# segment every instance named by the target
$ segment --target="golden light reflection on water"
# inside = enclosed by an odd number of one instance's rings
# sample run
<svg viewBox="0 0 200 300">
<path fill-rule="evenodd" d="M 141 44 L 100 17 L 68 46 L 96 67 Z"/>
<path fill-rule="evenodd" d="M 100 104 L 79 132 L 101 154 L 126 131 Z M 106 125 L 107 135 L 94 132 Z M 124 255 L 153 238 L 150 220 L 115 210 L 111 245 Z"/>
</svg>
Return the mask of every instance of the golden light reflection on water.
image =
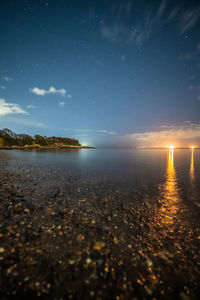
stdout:
<svg viewBox="0 0 200 300">
<path fill-rule="evenodd" d="M 169 149 L 168 152 L 168 156 L 166 172 L 166 180 L 164 188 L 165 199 L 172 200 L 177 200 L 178 198 L 178 190 L 176 174 L 174 166 L 174 149 Z"/>
<path fill-rule="evenodd" d="M 162 192 L 163 200 L 160 213 L 162 217 L 161 222 L 166 225 L 168 224 L 169 225 L 174 223 L 174 217 L 176 216 L 178 209 L 178 203 L 180 199 L 179 196 L 179 191 L 177 183 L 176 173 L 174 165 L 174 149 L 172 148 L 168 150 L 167 164 L 166 169 L 166 180 L 164 184 L 161 188 Z M 173 231 L 172 227 L 171 230 Z"/>
<path fill-rule="evenodd" d="M 192 147 L 191 151 L 191 155 L 190 168 L 190 178 L 193 183 L 195 177 L 194 170 L 194 150 Z"/>
</svg>

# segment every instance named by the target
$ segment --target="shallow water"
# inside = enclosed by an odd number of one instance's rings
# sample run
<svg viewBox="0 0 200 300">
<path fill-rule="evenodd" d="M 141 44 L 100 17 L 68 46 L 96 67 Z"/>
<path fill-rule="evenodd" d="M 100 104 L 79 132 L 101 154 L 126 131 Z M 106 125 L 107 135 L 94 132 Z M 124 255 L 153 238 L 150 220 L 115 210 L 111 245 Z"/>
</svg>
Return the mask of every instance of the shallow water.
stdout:
<svg viewBox="0 0 200 300">
<path fill-rule="evenodd" d="M 165 149 L 161 150 L 145 149 L 81 149 L 74 151 L 0 151 L 0 188 L 0 229 L 2 244 L 0 258 L 0 286 L 3 296 L 17 295 L 20 299 L 42 295 L 50 296 L 54 299 L 119 299 L 198 299 L 200 266 L 200 230 L 199 226 L 200 216 L 200 149 L 191 150 Z"/>
<path fill-rule="evenodd" d="M 9 151 L 11 158 L 9 162 L 9 168 L 15 171 L 21 171 L 16 168 L 16 161 L 21 161 L 27 168 L 31 166 L 54 170 L 56 172 L 62 172 L 63 176 L 70 174 L 77 177 L 90 180 L 104 182 L 108 181 L 125 189 L 136 188 L 151 187 L 158 188 L 166 192 L 166 188 L 169 193 L 169 197 L 177 197 L 178 192 L 180 197 L 189 200 L 198 202 L 200 190 L 200 150 L 178 149 L 171 150 L 161 149 L 156 150 L 154 149 L 79 149 L 81 150 L 57 151 Z"/>
</svg>

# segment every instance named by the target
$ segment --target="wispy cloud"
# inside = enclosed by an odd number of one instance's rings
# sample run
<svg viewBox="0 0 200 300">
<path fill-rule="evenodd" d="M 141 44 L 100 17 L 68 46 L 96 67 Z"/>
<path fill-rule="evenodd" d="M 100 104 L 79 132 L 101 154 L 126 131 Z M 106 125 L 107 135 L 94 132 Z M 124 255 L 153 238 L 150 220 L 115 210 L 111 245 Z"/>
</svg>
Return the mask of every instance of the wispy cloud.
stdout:
<svg viewBox="0 0 200 300">
<path fill-rule="evenodd" d="M 200 90 L 200 85 L 199 84 L 197 85 L 191 85 L 187 88 L 191 91 L 195 91 Z"/>
<path fill-rule="evenodd" d="M 108 135 L 113 135 L 117 134 L 117 132 L 110 130 L 111 131 L 107 130 L 99 129 L 101 130 L 97 130 L 96 132 Z"/>
<path fill-rule="evenodd" d="M 88 134 L 86 134 L 82 133 L 84 134 L 79 134 L 72 136 L 76 138 L 81 137 L 88 136 Z"/>
<path fill-rule="evenodd" d="M 63 107 L 65 104 L 65 102 L 60 102 L 59 105 L 61 107 Z"/>
<path fill-rule="evenodd" d="M 179 56 L 179 60 L 190 60 L 194 59 L 194 58 L 196 54 L 196 52 L 194 51 L 192 52 L 181 53 Z"/>
<path fill-rule="evenodd" d="M 55 87 L 51 86 L 48 90 L 37 88 L 39 87 L 30 88 L 30 91 L 35 94 L 39 96 L 43 96 L 49 94 L 58 94 L 64 97 L 65 96 L 67 92 L 66 90 L 62 88 L 63 89 L 56 89 Z"/>
<path fill-rule="evenodd" d="M 193 2 L 188 1 L 188 2 L 185 6 L 184 2 L 181 2 L 181 0 L 179 4 L 177 4 L 171 8 L 168 17 L 168 22 L 174 22 L 174 20 L 177 24 L 179 31 L 180 34 L 184 34 L 192 30 L 193 27 L 197 25 L 200 21 L 200 7 L 199 3 L 194 4 Z"/>
<path fill-rule="evenodd" d="M 25 126 L 38 127 L 43 128 L 47 128 L 44 123 L 37 121 L 26 119 L 25 119 L 22 117 L 18 118 L 14 117 L 11 118 L 7 117 L 7 121 L 9 121 L 9 123 L 13 123 Z"/>
<path fill-rule="evenodd" d="M 125 3 L 120 6 L 117 12 L 113 10 L 113 15 L 116 15 L 113 22 L 110 22 L 110 18 L 108 19 L 104 19 L 101 24 L 101 34 L 103 38 L 110 42 L 114 44 L 119 43 L 134 44 L 138 46 L 142 45 L 145 41 L 149 39 L 152 34 L 157 27 L 166 9 L 167 4 L 167 0 L 162 0 L 156 12 L 153 12 L 148 9 L 144 9 L 144 13 L 141 17 L 139 22 L 132 18 L 128 26 L 126 21 L 124 22 L 125 15 L 128 13 L 129 14 L 132 8 L 132 5 L 128 4 L 128 7 Z"/>
<path fill-rule="evenodd" d="M 88 129 L 76 129 L 76 131 L 81 132 L 88 132 L 92 130 Z"/>
<path fill-rule="evenodd" d="M 186 10 L 185 12 L 180 15 L 180 30 L 181 34 L 183 34 L 189 31 L 198 23 L 199 23 L 200 19 L 200 7 L 194 7 L 196 8 L 191 8 Z"/>
<path fill-rule="evenodd" d="M 26 106 L 28 109 L 32 109 L 36 107 L 33 105 L 28 105 Z"/>
<path fill-rule="evenodd" d="M 116 4 L 115 9 L 111 12 L 112 19 L 109 14 L 109 18 L 104 17 L 100 24 L 100 29 L 102 38 L 113 44 L 121 43 L 130 44 L 135 44 L 136 46 L 140 46 L 146 41 L 161 28 L 161 25 L 171 22 L 176 22 L 177 29 L 180 34 L 184 34 L 191 30 L 195 26 L 200 22 L 200 5 L 193 6 L 189 1 L 186 8 L 182 3 L 173 5 L 175 4 L 167 0 L 161 0 L 153 10 L 145 1 L 141 1 L 143 4 L 143 14 L 141 14 L 139 22 L 137 18 L 131 18 L 132 4 L 128 2 L 128 6 L 125 2 L 118 6 Z"/>
<path fill-rule="evenodd" d="M 166 8 L 167 4 L 167 0 L 162 0 L 158 9 L 158 13 L 157 14 L 159 18 L 161 18 Z"/>
<path fill-rule="evenodd" d="M 170 12 L 168 17 L 168 21 L 172 21 L 175 20 L 180 10 L 180 7 L 178 6 L 176 6 L 172 8 L 171 12 Z"/>
<path fill-rule="evenodd" d="M 0 89 L 5 90 L 7 88 L 5 86 L 1 85 L 0 84 Z"/>
<path fill-rule="evenodd" d="M 13 81 L 14 79 L 10 77 L 6 76 L 2 76 L 2 79 L 6 81 Z"/>
<path fill-rule="evenodd" d="M 196 98 L 199 102 L 200 98 L 200 85 L 198 84 L 192 84 L 194 85 L 190 85 L 188 88 L 189 91 L 193 93 L 194 97 L 196 97 Z"/>
<path fill-rule="evenodd" d="M 28 114 L 27 112 L 20 107 L 20 105 L 12 103 L 7 103 L 5 99 L 1 98 L 0 101 L 0 117 L 3 116 L 10 114 Z"/>
<path fill-rule="evenodd" d="M 200 143 L 200 123 L 195 123 L 188 121 L 180 125 L 176 125 L 164 126 L 160 127 L 159 130 L 140 133 L 127 134 L 125 137 L 125 140 L 130 143 L 140 146 L 158 146 L 156 147 L 171 145 L 169 144 L 173 144 L 177 146 L 188 146 L 192 142 L 194 143 L 199 141 Z"/>
<path fill-rule="evenodd" d="M 144 23 L 146 24 L 131 26 L 133 27 L 129 27 L 122 23 L 116 23 L 112 25 L 107 25 L 109 24 L 103 23 L 101 29 L 101 33 L 103 38 L 114 44 L 119 43 L 123 43 L 121 42 L 128 44 L 134 43 L 138 46 L 143 44 L 143 42 L 149 38 L 152 32 L 152 23 L 150 24 Z"/>
<path fill-rule="evenodd" d="M 118 133 L 116 131 L 101 129 L 96 130 L 90 129 L 76 129 L 76 131 L 81 132 L 91 132 L 97 134 L 95 133 L 106 135 L 114 135 Z"/>
</svg>

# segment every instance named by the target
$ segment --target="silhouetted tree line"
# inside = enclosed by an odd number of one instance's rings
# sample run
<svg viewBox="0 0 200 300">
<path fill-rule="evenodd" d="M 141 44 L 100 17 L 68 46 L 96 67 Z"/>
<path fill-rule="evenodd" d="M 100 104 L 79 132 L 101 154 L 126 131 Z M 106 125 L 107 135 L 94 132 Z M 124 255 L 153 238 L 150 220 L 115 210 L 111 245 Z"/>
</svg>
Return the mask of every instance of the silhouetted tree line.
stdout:
<svg viewBox="0 0 200 300">
<path fill-rule="evenodd" d="M 79 141 L 75 139 L 60 137 L 54 137 L 56 136 L 48 137 L 44 136 L 36 135 L 32 137 L 26 134 L 17 134 L 10 130 L 10 129 L 4 128 L 6 129 L 0 130 L 0 146 L 22 146 L 29 145 L 38 144 L 41 146 L 49 146 L 62 144 L 65 145 L 69 145 L 80 146 Z"/>
</svg>

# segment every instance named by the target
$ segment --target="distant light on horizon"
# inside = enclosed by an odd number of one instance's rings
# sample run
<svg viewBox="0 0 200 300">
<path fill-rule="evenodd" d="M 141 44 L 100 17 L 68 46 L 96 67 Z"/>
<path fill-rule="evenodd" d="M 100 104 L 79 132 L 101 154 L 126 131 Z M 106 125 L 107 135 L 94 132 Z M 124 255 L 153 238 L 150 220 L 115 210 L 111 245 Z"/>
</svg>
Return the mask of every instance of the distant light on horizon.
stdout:
<svg viewBox="0 0 200 300">
<path fill-rule="evenodd" d="M 176 147 L 172 145 L 167 147 L 170 149 L 174 149 Z"/>
</svg>

